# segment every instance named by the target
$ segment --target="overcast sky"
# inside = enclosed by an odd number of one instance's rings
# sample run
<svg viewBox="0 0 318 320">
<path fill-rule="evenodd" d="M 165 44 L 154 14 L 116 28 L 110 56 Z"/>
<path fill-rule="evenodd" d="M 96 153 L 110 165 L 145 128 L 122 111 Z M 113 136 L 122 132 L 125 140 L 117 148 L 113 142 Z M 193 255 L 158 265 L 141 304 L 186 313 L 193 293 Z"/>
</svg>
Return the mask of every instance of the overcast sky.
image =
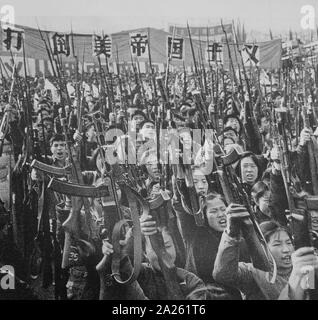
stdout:
<svg viewBox="0 0 318 320">
<path fill-rule="evenodd" d="M 142 27 L 166 28 L 170 24 L 185 25 L 187 20 L 193 26 L 202 26 L 218 24 L 221 18 L 226 21 L 239 19 L 250 29 L 268 32 L 269 28 L 276 32 L 282 32 L 290 28 L 295 31 L 300 29 L 300 23 L 302 16 L 300 10 L 303 5 L 313 5 L 316 10 L 316 20 L 318 25 L 318 0 L 192 0 L 85 0 L 51 0 L 47 1 L 39 0 L 0 0 L 1 5 L 8 4 L 15 6 L 16 23 L 36 27 L 35 17 L 37 17 L 41 28 L 62 31 L 69 31 L 72 20 L 73 31 L 90 33 L 96 31 L 103 30 L 108 33 Z"/>
</svg>

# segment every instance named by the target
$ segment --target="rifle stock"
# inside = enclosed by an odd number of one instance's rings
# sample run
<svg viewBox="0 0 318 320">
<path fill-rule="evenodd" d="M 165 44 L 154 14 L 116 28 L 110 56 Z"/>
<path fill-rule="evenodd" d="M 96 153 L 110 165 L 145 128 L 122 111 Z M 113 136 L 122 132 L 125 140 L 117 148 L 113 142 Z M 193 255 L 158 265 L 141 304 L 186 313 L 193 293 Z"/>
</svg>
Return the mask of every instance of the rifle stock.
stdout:
<svg viewBox="0 0 318 320">
<path fill-rule="evenodd" d="M 271 266 L 269 260 L 270 253 L 265 240 L 259 227 L 255 219 L 254 214 L 249 203 L 248 198 L 236 176 L 231 165 L 226 166 L 224 163 L 232 163 L 234 155 L 229 154 L 231 160 L 227 160 L 227 156 L 219 157 L 217 158 L 218 166 L 218 171 L 217 171 L 220 183 L 226 200 L 229 205 L 231 203 L 244 204 L 250 215 L 249 219 L 243 219 L 241 227 L 242 233 L 247 244 L 254 267 L 267 272 L 271 270 Z M 239 160 L 239 156 L 236 151 L 232 151 L 237 154 L 237 160 Z"/>
<path fill-rule="evenodd" d="M 309 162 L 313 192 L 314 195 L 318 195 L 318 167 L 317 156 L 318 146 L 316 138 L 311 138 L 306 147 L 308 152 L 309 158 Z M 302 109 L 303 120 L 304 122 L 305 128 L 307 128 L 311 129 L 309 118 L 307 111 L 307 107 L 304 106 Z"/>
<path fill-rule="evenodd" d="M 158 258 L 159 265 L 163 274 L 168 293 L 169 299 L 174 300 L 180 300 L 184 299 L 184 297 L 177 279 L 176 268 L 173 261 L 171 260 L 171 256 L 167 253 L 164 242 L 162 234 L 159 230 L 157 233 L 149 237 L 150 243 Z M 161 194 L 156 198 L 149 201 L 150 211 L 148 211 L 156 220 L 158 227 L 161 223 L 160 219 L 160 211 L 166 203 Z"/>
</svg>

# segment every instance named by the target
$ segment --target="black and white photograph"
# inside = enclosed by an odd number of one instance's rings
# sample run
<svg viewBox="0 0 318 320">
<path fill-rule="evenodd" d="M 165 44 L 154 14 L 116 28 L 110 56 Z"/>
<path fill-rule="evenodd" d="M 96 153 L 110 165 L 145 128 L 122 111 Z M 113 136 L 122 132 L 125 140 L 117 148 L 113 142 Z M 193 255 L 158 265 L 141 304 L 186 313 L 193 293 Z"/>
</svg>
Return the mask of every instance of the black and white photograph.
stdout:
<svg viewBox="0 0 318 320">
<path fill-rule="evenodd" d="M 54 0 L 0 0 L 0 300 L 61 300 L 110 300 L 109 315 L 142 317 L 156 315 L 179 315 L 202 316 L 208 312 L 208 306 L 222 300 L 318 300 L 318 0 L 312 0 L 114 0 Z"/>
</svg>

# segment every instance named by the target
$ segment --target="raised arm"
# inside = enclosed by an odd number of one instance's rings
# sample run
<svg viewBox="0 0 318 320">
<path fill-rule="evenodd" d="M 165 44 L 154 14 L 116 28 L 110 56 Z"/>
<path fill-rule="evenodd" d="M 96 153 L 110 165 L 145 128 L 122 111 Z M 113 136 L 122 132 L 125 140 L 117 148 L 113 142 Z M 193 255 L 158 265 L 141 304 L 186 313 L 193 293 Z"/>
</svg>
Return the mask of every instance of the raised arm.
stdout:
<svg viewBox="0 0 318 320">
<path fill-rule="evenodd" d="M 249 216 L 249 214 L 243 206 L 231 204 L 228 209 L 227 219 L 228 223 L 227 229 L 223 232 L 214 266 L 213 277 L 216 282 L 236 288 L 245 293 L 249 291 L 256 286 L 253 275 L 253 265 L 239 262 L 240 243 L 241 243 L 240 232 L 240 220 Z"/>
</svg>

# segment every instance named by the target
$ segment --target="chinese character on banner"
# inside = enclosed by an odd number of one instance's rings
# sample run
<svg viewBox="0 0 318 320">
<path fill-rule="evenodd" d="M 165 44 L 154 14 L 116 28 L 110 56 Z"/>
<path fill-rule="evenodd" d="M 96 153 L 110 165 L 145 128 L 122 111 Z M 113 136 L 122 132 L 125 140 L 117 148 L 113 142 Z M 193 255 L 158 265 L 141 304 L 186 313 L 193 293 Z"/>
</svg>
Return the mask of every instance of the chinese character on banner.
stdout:
<svg viewBox="0 0 318 320">
<path fill-rule="evenodd" d="M 103 54 L 107 56 L 107 58 L 111 58 L 112 54 L 112 39 L 110 35 L 104 35 L 100 36 L 96 35 L 93 35 L 93 45 L 92 43 L 93 50 L 93 54 L 94 56 L 98 56 L 101 54 Z"/>
<path fill-rule="evenodd" d="M 3 41 L 2 42 L 3 46 L 3 50 L 9 52 L 11 51 L 13 53 L 18 53 L 22 52 L 23 48 L 23 44 L 22 42 L 24 39 L 24 30 L 9 26 L 4 26 L 2 29 L 2 37 Z"/>
<path fill-rule="evenodd" d="M 244 65 L 249 66 L 259 66 L 260 60 L 260 53 L 259 46 L 257 45 L 250 45 L 244 44 L 242 50 L 242 54 Z"/>
<path fill-rule="evenodd" d="M 135 56 L 144 58 L 148 58 L 148 37 L 147 33 L 140 32 L 136 32 L 134 33 L 130 33 L 130 46 L 132 55 Z"/>
<path fill-rule="evenodd" d="M 173 41 L 173 46 L 172 43 L 172 38 L 173 37 L 169 36 L 167 38 L 167 56 L 170 57 L 170 51 L 171 53 L 171 59 L 182 60 L 183 60 L 184 50 L 184 39 L 182 38 L 177 38 L 175 37 Z M 172 46 L 172 51 L 171 49 Z"/>
<path fill-rule="evenodd" d="M 220 43 L 214 42 L 216 43 L 209 44 L 206 49 L 206 61 L 209 63 L 213 62 L 214 63 L 218 63 L 222 64 L 223 62 L 223 45 Z"/>
<path fill-rule="evenodd" d="M 65 34 L 60 34 L 56 33 L 51 36 L 51 45 L 53 49 L 53 53 L 54 55 L 63 54 L 67 56 L 71 55 L 70 54 L 70 42 L 69 35 Z"/>
</svg>

